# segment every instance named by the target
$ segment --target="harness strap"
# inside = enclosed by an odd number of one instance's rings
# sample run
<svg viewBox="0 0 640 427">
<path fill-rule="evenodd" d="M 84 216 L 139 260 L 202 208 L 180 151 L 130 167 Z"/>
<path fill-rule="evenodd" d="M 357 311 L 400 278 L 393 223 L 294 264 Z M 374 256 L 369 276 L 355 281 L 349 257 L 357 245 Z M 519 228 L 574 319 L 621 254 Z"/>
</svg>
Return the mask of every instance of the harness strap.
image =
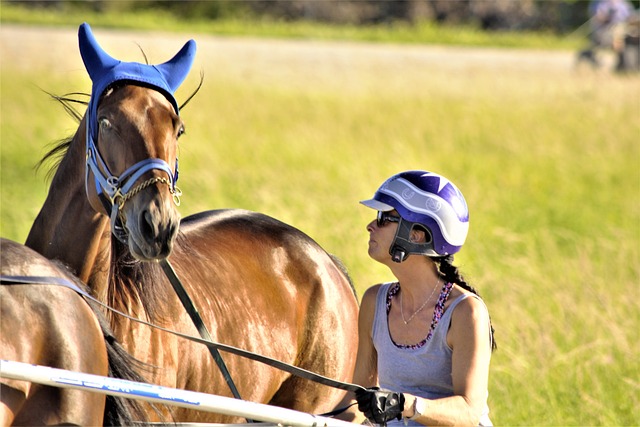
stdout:
<svg viewBox="0 0 640 427">
<path fill-rule="evenodd" d="M 67 287 L 86 297 L 93 299 L 88 293 L 71 281 L 65 278 L 49 276 L 24 276 L 4 275 L 0 275 L 0 284 L 52 284 Z"/>
<path fill-rule="evenodd" d="M 40 277 L 8 276 L 2 275 L 0 278 L 0 283 L 5 284 L 54 284 L 70 288 L 92 301 L 113 312 L 135 322 L 154 328 L 194 342 L 202 344 L 208 347 L 223 351 L 268 365 L 305 379 L 331 387 L 353 392 L 366 389 L 360 385 L 338 381 L 304 369 L 286 363 L 278 360 L 235 347 L 215 342 L 209 339 L 200 338 L 185 334 L 147 322 L 129 315 L 113 308 L 93 297 L 67 279 L 52 277 Z"/>
<path fill-rule="evenodd" d="M 166 259 L 160 263 L 163 270 L 173 287 L 183 306 L 191 318 L 201 337 L 205 340 L 211 342 L 212 338 L 197 309 L 176 274 L 168 260 Z M 216 348 L 208 347 L 209 350 L 214 360 L 218 366 L 226 382 L 235 398 L 241 399 L 240 395 L 234 382 L 222 357 Z"/>
</svg>

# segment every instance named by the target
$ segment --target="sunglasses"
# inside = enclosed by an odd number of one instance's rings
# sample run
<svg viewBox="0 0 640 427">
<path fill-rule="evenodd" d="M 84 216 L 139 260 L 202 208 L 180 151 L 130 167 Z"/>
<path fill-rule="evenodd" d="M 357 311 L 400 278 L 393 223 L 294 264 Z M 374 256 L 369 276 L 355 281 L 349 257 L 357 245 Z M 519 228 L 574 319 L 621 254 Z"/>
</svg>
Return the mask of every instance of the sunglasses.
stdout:
<svg viewBox="0 0 640 427">
<path fill-rule="evenodd" d="M 401 219 L 399 216 L 396 216 L 392 215 L 388 212 L 378 211 L 377 216 L 377 226 L 380 227 L 384 227 L 387 223 L 392 222 L 399 223 Z"/>
</svg>

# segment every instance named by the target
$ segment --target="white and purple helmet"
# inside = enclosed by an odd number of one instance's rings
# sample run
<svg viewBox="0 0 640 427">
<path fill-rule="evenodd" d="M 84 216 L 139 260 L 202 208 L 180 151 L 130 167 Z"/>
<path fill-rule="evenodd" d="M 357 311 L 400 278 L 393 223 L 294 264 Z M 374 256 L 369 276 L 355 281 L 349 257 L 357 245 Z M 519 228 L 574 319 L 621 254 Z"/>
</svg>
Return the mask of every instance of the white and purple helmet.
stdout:
<svg viewBox="0 0 640 427">
<path fill-rule="evenodd" d="M 391 254 L 398 263 L 405 259 L 410 252 L 430 256 L 445 256 L 459 252 L 466 239 L 469 226 L 469 211 L 465 200 L 459 189 L 445 177 L 432 172 L 415 170 L 400 173 L 391 177 L 383 183 L 370 200 L 360 201 L 366 206 L 383 212 L 396 210 L 401 217 L 396 238 L 390 249 Z M 421 226 L 432 236 L 427 236 L 426 244 L 416 245 L 409 240 L 409 233 L 415 225 Z M 397 261 L 394 252 L 398 250 L 405 251 Z"/>
</svg>

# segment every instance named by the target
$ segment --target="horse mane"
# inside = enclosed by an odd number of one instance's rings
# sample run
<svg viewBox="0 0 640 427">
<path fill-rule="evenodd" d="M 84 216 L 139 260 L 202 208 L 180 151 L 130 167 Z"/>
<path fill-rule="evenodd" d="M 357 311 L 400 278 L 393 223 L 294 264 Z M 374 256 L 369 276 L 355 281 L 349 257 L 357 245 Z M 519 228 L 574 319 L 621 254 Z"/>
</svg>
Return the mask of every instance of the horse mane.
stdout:
<svg viewBox="0 0 640 427">
<path fill-rule="evenodd" d="M 108 376 L 135 382 L 145 383 L 145 380 L 139 372 L 145 370 L 150 370 L 148 366 L 127 352 L 117 340 L 113 334 L 106 319 L 102 314 L 100 310 L 92 306 L 92 308 L 97 317 L 104 337 L 108 358 Z M 147 415 L 141 403 L 136 400 L 118 396 L 106 395 L 105 410 L 103 421 L 103 425 L 116 426 L 132 425 L 136 423 L 147 421 Z M 151 405 L 158 414 L 159 412 L 155 405 Z"/>
<path fill-rule="evenodd" d="M 146 315 L 149 322 L 164 325 L 169 319 L 167 318 L 169 311 L 165 307 L 172 290 L 166 284 L 163 271 L 158 263 L 152 262 L 143 262 L 136 259 L 132 256 L 127 246 L 112 236 L 112 261 L 110 266 L 108 299 L 107 303 L 112 307 L 129 311 L 135 316 Z"/>
<path fill-rule="evenodd" d="M 164 325 L 169 321 L 170 311 L 166 305 L 174 291 L 167 279 L 159 263 L 139 261 L 132 256 L 127 245 L 112 237 L 112 261 L 109 275 L 110 279 L 107 305 L 127 311 L 131 310 L 135 316 L 143 313 L 148 317 L 148 321 L 160 325 Z M 199 256 L 195 248 L 191 248 L 188 240 L 179 230 L 175 244 L 195 257 Z"/>
<path fill-rule="evenodd" d="M 74 139 L 76 134 L 74 134 L 49 144 L 50 148 L 36 165 L 35 167 L 38 171 L 45 163 L 52 162 L 46 174 L 47 180 L 50 180 L 57 169 L 60 163 L 66 154 Z M 66 112 L 79 124 L 82 120 L 82 116 L 78 111 L 73 104 L 80 104 L 86 106 L 88 105 L 88 100 L 77 99 L 73 96 L 82 96 L 90 98 L 89 94 L 78 92 L 70 93 L 60 96 L 44 91 L 53 99 L 61 104 Z"/>
</svg>

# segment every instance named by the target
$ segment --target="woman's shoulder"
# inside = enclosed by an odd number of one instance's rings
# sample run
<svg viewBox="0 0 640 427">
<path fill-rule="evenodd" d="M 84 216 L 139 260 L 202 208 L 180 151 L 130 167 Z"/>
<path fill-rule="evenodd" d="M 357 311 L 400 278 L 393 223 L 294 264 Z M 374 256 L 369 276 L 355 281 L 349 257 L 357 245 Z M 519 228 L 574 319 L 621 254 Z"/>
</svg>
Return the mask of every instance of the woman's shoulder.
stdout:
<svg viewBox="0 0 640 427">
<path fill-rule="evenodd" d="M 383 284 L 381 283 L 368 287 L 365 291 L 363 298 L 367 296 L 368 295 L 376 295 Z"/>
<path fill-rule="evenodd" d="M 447 309 L 452 308 L 453 310 L 452 316 L 458 317 L 462 317 L 470 319 L 488 318 L 488 310 L 482 298 L 476 294 L 460 287 L 456 285 L 453 289 L 448 300 L 448 304 Z"/>
<path fill-rule="evenodd" d="M 458 301 L 459 304 L 463 301 L 467 301 L 467 303 L 474 303 L 476 302 L 483 305 L 484 303 L 481 297 L 477 294 L 461 287 L 461 286 L 455 284 L 452 288 L 451 292 L 448 299 L 449 302 L 453 302 Z"/>
<path fill-rule="evenodd" d="M 385 283 L 379 283 L 372 286 L 367 289 L 366 290 L 363 296 L 362 300 L 364 301 L 366 298 L 370 298 L 375 299 L 380 291 L 380 289 L 384 287 L 387 289 L 396 283 L 391 282 L 387 282 Z"/>
<path fill-rule="evenodd" d="M 462 344 L 462 348 L 471 345 L 478 345 L 484 347 L 483 343 L 488 342 L 490 347 L 491 337 L 489 311 L 479 295 L 464 290 L 459 293 L 455 299 L 451 297 L 452 303 L 450 307 L 451 313 L 450 327 L 447 336 L 447 342 L 451 348 L 457 348 L 458 344 Z"/>
<path fill-rule="evenodd" d="M 361 327 L 368 331 L 370 330 L 373 324 L 376 311 L 377 301 L 378 295 L 384 284 L 377 284 L 367 288 L 361 299 L 359 315 Z"/>
<path fill-rule="evenodd" d="M 377 300 L 381 289 L 388 289 L 394 283 L 379 283 L 368 288 L 363 295 L 361 302 L 361 310 L 365 309 L 369 309 L 373 310 L 376 305 Z"/>
</svg>

